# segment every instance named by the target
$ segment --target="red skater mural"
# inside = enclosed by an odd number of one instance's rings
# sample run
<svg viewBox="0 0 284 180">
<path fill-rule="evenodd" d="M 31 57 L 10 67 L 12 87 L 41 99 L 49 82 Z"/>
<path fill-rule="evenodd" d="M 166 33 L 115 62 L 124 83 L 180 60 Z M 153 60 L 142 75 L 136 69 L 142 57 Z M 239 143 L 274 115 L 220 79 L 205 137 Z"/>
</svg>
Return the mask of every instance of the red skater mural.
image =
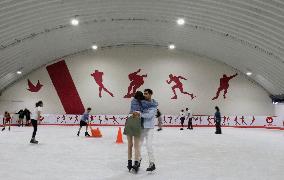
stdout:
<svg viewBox="0 0 284 180">
<path fill-rule="evenodd" d="M 31 92 L 37 92 L 44 86 L 40 83 L 39 79 L 36 85 L 34 85 L 28 78 L 28 87 L 30 88 L 26 89 Z"/>
<path fill-rule="evenodd" d="M 130 81 L 130 85 L 129 85 L 127 94 L 123 97 L 125 98 L 129 98 L 133 97 L 139 87 L 140 88 L 144 83 L 144 78 L 148 77 L 147 76 L 147 74 L 141 75 L 137 74 L 141 72 L 141 69 L 136 70 L 138 71 L 129 74 L 128 77 L 131 82 Z"/>
<path fill-rule="evenodd" d="M 224 73 L 222 78 L 220 78 L 220 84 L 218 89 L 216 93 L 216 95 L 213 99 L 212 97 L 212 100 L 218 99 L 220 92 L 224 90 L 224 94 L 223 95 L 224 99 L 226 99 L 226 95 L 229 87 L 229 81 L 238 75 L 238 73 L 237 73 L 233 75 L 228 77 L 226 74 L 225 75 Z"/>
<path fill-rule="evenodd" d="M 97 70 L 95 70 L 95 72 L 91 74 L 95 80 L 97 84 L 99 87 L 99 96 L 101 99 L 102 95 L 102 90 L 103 90 L 109 94 L 110 96 L 114 97 L 113 93 L 112 93 L 106 88 L 105 87 L 103 84 L 103 77 L 104 73 Z"/>
<path fill-rule="evenodd" d="M 197 96 L 195 96 L 191 93 L 185 92 L 183 88 L 183 84 L 180 80 L 180 79 L 184 80 L 188 80 L 187 79 L 181 76 L 176 76 L 172 74 L 169 75 L 169 80 L 166 80 L 167 84 L 171 84 L 173 81 L 175 84 L 175 85 L 171 87 L 174 94 L 174 96 L 170 99 L 177 99 L 176 89 L 179 89 L 182 94 L 190 95 L 192 100 L 193 99 Z"/>
</svg>

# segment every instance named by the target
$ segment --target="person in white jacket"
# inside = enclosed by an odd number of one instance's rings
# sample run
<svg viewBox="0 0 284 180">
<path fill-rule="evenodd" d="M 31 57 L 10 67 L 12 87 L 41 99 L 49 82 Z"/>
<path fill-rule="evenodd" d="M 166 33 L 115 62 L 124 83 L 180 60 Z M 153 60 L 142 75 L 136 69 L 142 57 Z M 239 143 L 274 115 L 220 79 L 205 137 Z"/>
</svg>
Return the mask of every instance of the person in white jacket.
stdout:
<svg viewBox="0 0 284 180">
<path fill-rule="evenodd" d="M 38 144 L 38 142 L 35 138 L 37 131 L 38 121 L 40 121 L 42 115 L 42 111 L 43 103 L 42 101 L 38 101 L 35 106 L 36 106 L 32 114 L 31 122 L 33 126 L 33 130 L 32 137 L 30 141 L 31 142 L 29 143 Z"/>
<path fill-rule="evenodd" d="M 193 129 L 192 122 L 192 111 L 188 108 L 186 108 L 186 114 L 188 121 L 188 128 L 186 129 L 191 129 L 192 130 Z"/>
</svg>

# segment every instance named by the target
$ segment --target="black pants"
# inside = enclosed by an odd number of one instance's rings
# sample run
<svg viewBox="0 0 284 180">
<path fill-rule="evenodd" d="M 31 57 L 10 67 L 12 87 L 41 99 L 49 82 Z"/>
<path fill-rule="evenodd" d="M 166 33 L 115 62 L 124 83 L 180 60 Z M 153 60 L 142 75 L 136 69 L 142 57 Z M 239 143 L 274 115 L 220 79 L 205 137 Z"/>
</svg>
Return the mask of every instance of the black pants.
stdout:
<svg viewBox="0 0 284 180">
<path fill-rule="evenodd" d="M 184 123 L 185 117 L 182 117 L 180 118 L 181 122 L 181 126 L 184 127 Z"/>
<path fill-rule="evenodd" d="M 215 127 L 216 125 L 216 132 L 214 133 L 218 134 L 222 134 L 221 129 L 221 122 L 216 122 Z"/>
<path fill-rule="evenodd" d="M 35 138 L 37 130 L 37 120 L 32 119 L 31 122 L 33 126 L 34 130 L 32 136 L 32 138 Z"/>
<path fill-rule="evenodd" d="M 188 129 L 193 129 L 192 122 L 192 118 L 189 118 L 188 123 Z"/>
<path fill-rule="evenodd" d="M 81 120 L 80 123 L 80 127 L 84 126 L 88 126 L 87 122 Z"/>
</svg>

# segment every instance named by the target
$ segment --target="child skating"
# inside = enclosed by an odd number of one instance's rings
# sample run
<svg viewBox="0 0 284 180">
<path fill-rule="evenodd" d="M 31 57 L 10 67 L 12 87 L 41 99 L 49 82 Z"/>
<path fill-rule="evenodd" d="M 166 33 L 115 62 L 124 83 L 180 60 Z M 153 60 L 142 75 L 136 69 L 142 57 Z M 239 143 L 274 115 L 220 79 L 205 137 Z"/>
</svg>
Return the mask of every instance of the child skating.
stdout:
<svg viewBox="0 0 284 180">
<path fill-rule="evenodd" d="M 82 115 L 80 123 L 80 127 L 78 131 L 77 136 L 81 135 L 80 134 L 81 128 L 84 126 L 86 126 L 85 136 L 90 136 L 88 132 L 89 115 L 89 114 L 91 110 L 91 108 L 87 108 L 87 111 Z"/>
</svg>

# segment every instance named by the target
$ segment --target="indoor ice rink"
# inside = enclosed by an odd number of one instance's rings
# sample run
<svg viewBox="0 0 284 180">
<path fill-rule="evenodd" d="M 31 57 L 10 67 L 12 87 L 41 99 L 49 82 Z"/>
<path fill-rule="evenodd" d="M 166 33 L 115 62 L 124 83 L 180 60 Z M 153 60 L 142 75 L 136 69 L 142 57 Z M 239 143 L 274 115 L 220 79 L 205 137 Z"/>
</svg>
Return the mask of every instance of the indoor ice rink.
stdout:
<svg viewBox="0 0 284 180">
<path fill-rule="evenodd" d="M 158 180 L 282 180 L 284 175 L 284 0 L 240 0 L 236 1 L 214 0 L 79 0 L 0 0 L 0 180 L 125 180 L 129 179 Z"/>
</svg>

